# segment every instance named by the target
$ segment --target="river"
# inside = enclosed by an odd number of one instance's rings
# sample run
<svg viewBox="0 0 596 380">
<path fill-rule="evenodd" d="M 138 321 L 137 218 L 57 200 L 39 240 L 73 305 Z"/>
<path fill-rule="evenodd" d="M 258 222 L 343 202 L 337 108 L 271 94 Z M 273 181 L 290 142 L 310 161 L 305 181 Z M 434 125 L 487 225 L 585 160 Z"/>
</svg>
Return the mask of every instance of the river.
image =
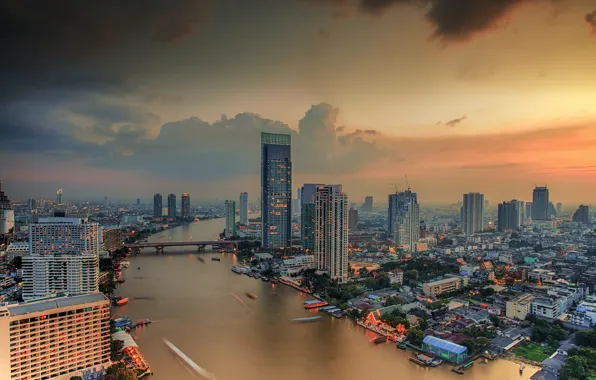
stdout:
<svg viewBox="0 0 596 380">
<path fill-rule="evenodd" d="M 345 318 L 340 320 L 324 315 L 320 322 L 308 324 L 293 324 L 288 321 L 293 318 L 316 315 L 303 309 L 303 302 L 307 296 L 289 287 L 267 283 L 231 272 L 230 268 L 237 263 L 235 255 L 203 252 L 204 264 L 197 260 L 198 252 L 186 249 L 167 248 L 162 256 L 158 256 L 153 249 L 146 249 L 139 255 L 130 259 L 131 267 L 123 272 L 127 281 L 119 289 L 119 294 L 130 298 L 130 303 L 115 310 L 118 315 L 127 315 L 133 319 L 149 318 L 155 322 L 132 333 L 143 354 L 151 366 L 156 380 L 180 380 L 198 378 L 171 353 L 163 342 L 164 338 L 169 340 L 200 366 L 212 373 L 220 380 L 287 380 L 326 379 L 359 380 L 367 378 L 388 379 L 411 379 L 422 378 L 426 380 L 461 379 L 462 376 L 451 372 L 452 365 L 444 364 L 436 368 L 422 368 L 407 360 L 408 354 L 392 344 L 375 345 L 370 342 L 376 335 L 356 325 L 352 320 Z M 149 237 L 149 241 L 171 241 L 213 239 L 223 230 L 224 219 L 214 219 L 174 228 Z M 487 380 L 527 380 L 536 370 L 528 367 L 520 377 L 517 364 L 502 360 L 498 360 L 487 364 L 476 364 L 463 375 L 466 379 Z M 244 296 L 246 290 L 255 293 L 259 299 L 252 300 Z M 213 256 L 221 257 L 221 262 L 211 261 Z"/>
</svg>

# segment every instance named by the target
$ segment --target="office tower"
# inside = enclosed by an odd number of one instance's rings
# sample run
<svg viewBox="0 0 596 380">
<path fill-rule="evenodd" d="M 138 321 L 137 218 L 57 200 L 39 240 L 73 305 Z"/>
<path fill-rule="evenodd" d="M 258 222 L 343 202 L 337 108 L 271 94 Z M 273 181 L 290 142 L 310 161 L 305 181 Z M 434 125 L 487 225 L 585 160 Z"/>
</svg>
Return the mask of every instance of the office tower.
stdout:
<svg viewBox="0 0 596 380">
<path fill-rule="evenodd" d="M 532 217 L 532 202 L 526 202 L 525 207 L 525 217 L 526 221 L 530 220 Z"/>
<path fill-rule="evenodd" d="M 101 249 L 105 251 L 114 251 L 122 246 L 122 242 L 121 233 L 119 228 L 101 228 Z"/>
<path fill-rule="evenodd" d="M 162 201 L 162 195 L 158 193 L 157 192 L 154 196 L 153 201 L 153 217 L 156 218 L 160 218 L 163 216 Z"/>
<path fill-rule="evenodd" d="M 549 192 L 546 186 L 544 187 L 537 187 L 533 190 L 532 213 L 532 220 L 535 221 L 549 220 L 548 214 L 549 212 Z"/>
<path fill-rule="evenodd" d="M 560 202 L 559 201 L 556 205 L 556 212 L 558 216 L 562 216 L 561 215 L 563 211 L 563 204 Z"/>
<path fill-rule="evenodd" d="M 525 224 L 526 218 L 526 205 L 524 201 L 516 201 L 518 206 L 518 212 L 519 216 L 520 226 Z"/>
<path fill-rule="evenodd" d="M 586 225 L 590 224 L 589 215 L 589 206 L 584 205 L 580 205 L 578 209 L 574 213 L 572 218 L 573 222 L 584 224 Z"/>
<path fill-rule="evenodd" d="M 231 238 L 236 236 L 236 202 L 228 199 L 225 203 L 225 238 Z"/>
<path fill-rule="evenodd" d="M 0 369 L 0 378 L 17 380 L 34 379 L 69 379 L 73 376 L 81 376 L 83 371 L 101 370 L 110 366 L 110 301 L 101 293 L 69 297 L 59 297 L 22 304 L 0 304 Z"/>
<path fill-rule="evenodd" d="M 417 195 L 409 190 L 388 195 L 388 217 L 387 238 L 394 240 L 399 248 L 409 252 L 416 252 L 419 235 L 420 220 L 419 215 L 419 206 L 417 202 Z"/>
<path fill-rule="evenodd" d="M 292 173 L 291 150 L 291 134 L 276 134 L 261 132 L 261 184 L 262 244 L 263 248 L 283 248 L 291 246 L 292 236 L 292 198 L 291 181 Z"/>
<path fill-rule="evenodd" d="M 516 200 L 513 200 L 509 202 L 504 202 L 498 205 L 498 214 L 497 229 L 500 233 L 508 230 L 515 231 L 519 229 L 522 223 L 521 215 L 520 210 L 521 206 L 520 202 Z"/>
<path fill-rule="evenodd" d="M 36 200 L 32 198 L 29 198 L 28 201 L 28 206 L 29 210 L 35 210 L 36 208 Z"/>
<path fill-rule="evenodd" d="M 342 192 L 342 185 L 325 185 L 317 188 L 315 195 L 316 218 L 315 227 L 315 258 L 318 269 L 327 271 L 332 280 L 336 280 L 341 283 L 347 281 L 348 275 L 348 198 L 346 194 Z"/>
<path fill-rule="evenodd" d="M 58 189 L 56 195 L 57 193 L 57 205 L 63 205 L 63 191 L 62 189 Z"/>
<path fill-rule="evenodd" d="M 423 239 L 427 237 L 427 227 L 425 221 L 420 221 L 419 232 L 419 239 Z"/>
<path fill-rule="evenodd" d="M 348 215 L 348 221 L 349 231 L 357 231 L 358 229 L 358 210 L 354 209 L 355 208 L 350 207 Z"/>
<path fill-rule="evenodd" d="M 181 216 L 183 220 L 189 220 L 190 218 L 190 195 L 187 193 L 183 193 L 181 196 Z"/>
<path fill-rule="evenodd" d="M 315 196 L 317 188 L 323 184 L 304 184 L 301 190 L 301 248 L 307 253 L 313 253 L 315 246 L 315 221 L 316 217 Z"/>
<path fill-rule="evenodd" d="M 488 210 L 489 206 L 489 202 L 490 201 L 486 200 L 484 202 L 484 210 Z"/>
<path fill-rule="evenodd" d="M 12 208 L 10 199 L 8 197 L 1 188 L 1 182 L 0 184 L 0 241 L 2 241 L 2 235 L 8 234 L 13 232 L 15 220 L 14 215 L 14 211 Z"/>
<path fill-rule="evenodd" d="M 109 208 L 109 198 L 106 196 L 104 196 L 104 206 L 105 208 Z"/>
<path fill-rule="evenodd" d="M 49 296 L 53 294 L 65 292 L 71 295 L 77 295 L 98 292 L 98 255 L 100 247 L 100 231 L 97 223 L 89 223 L 86 218 L 47 217 L 49 218 L 39 218 L 38 222 L 29 226 L 29 254 L 23 257 L 23 299 L 28 300 Z"/>
<path fill-rule="evenodd" d="M 371 213 L 373 209 L 373 196 L 366 196 L 364 202 L 362 206 L 362 212 L 367 213 Z"/>
<path fill-rule="evenodd" d="M 140 198 L 137 198 L 136 201 L 136 205 L 139 206 L 140 206 L 141 202 Z"/>
<path fill-rule="evenodd" d="M 245 226 L 248 225 L 248 194 L 247 192 L 243 192 L 241 193 L 240 194 L 240 224 Z"/>
<path fill-rule="evenodd" d="M 168 204 L 167 213 L 169 218 L 175 219 L 176 217 L 176 195 L 172 193 L 168 195 Z"/>
<path fill-rule="evenodd" d="M 464 194 L 462 212 L 462 218 L 463 232 L 469 236 L 475 233 L 483 231 L 484 225 L 484 195 L 479 193 L 467 193 L 469 194 Z"/>
</svg>

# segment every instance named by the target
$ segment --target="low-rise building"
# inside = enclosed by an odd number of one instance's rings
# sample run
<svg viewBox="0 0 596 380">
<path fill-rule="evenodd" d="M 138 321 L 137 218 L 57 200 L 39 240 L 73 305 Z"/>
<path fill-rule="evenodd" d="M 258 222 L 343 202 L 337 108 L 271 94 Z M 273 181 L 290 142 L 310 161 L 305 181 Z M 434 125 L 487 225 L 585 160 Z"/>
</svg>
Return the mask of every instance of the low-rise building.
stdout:
<svg viewBox="0 0 596 380">
<path fill-rule="evenodd" d="M 532 310 L 532 314 L 538 317 L 542 317 L 552 319 L 558 319 L 561 315 L 561 300 L 556 298 L 543 297 L 539 297 L 534 299 L 531 304 Z"/>
<path fill-rule="evenodd" d="M 533 295 L 525 293 L 513 299 L 506 302 L 506 317 L 513 319 L 525 320 L 527 315 L 531 313 L 532 309 L 531 305 L 534 298 Z"/>
<path fill-rule="evenodd" d="M 389 272 L 389 277 L 391 284 L 397 284 L 402 285 L 403 283 L 403 270 L 399 269 L 395 269 Z"/>
<path fill-rule="evenodd" d="M 423 285 L 423 291 L 426 296 L 436 296 L 441 294 L 455 291 L 467 286 L 468 282 L 468 278 L 466 277 L 453 276 L 453 277 L 446 278 L 441 280 L 429 282 Z"/>
</svg>

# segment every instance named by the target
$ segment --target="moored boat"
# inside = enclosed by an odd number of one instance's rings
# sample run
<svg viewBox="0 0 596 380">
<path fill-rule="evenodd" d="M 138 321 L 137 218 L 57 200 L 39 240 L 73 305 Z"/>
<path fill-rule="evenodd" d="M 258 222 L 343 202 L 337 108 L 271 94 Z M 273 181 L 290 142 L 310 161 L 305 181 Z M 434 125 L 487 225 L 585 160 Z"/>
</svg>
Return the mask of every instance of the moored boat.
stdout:
<svg viewBox="0 0 596 380">
<path fill-rule="evenodd" d="M 344 312 L 340 310 L 341 311 L 336 311 L 332 313 L 332 316 L 336 318 L 342 318 L 344 316 Z"/>
<path fill-rule="evenodd" d="M 387 337 L 385 336 L 380 336 L 376 338 L 373 342 L 374 344 L 378 344 L 385 343 L 387 341 Z"/>
<path fill-rule="evenodd" d="M 261 279 L 263 282 L 267 282 L 270 280 L 266 277 L 262 277 Z"/>
<path fill-rule="evenodd" d="M 246 294 L 245 292 L 246 296 L 252 299 L 257 299 L 257 296 L 254 294 L 250 292 L 246 292 Z"/>
<path fill-rule="evenodd" d="M 116 305 L 119 306 L 121 306 L 127 304 L 129 300 L 126 296 L 125 298 L 121 298 L 116 301 Z"/>
<path fill-rule="evenodd" d="M 328 302 L 319 300 L 308 300 L 310 301 L 305 301 L 304 304 L 305 309 L 310 309 L 317 308 L 328 305 Z"/>
<path fill-rule="evenodd" d="M 221 259 L 216 257 L 212 257 L 211 260 L 213 261 L 217 261 L 217 262 L 221 261 Z"/>
<path fill-rule="evenodd" d="M 397 347 L 402 350 L 406 350 L 407 349 L 407 345 L 404 343 L 401 343 L 397 344 Z"/>
</svg>

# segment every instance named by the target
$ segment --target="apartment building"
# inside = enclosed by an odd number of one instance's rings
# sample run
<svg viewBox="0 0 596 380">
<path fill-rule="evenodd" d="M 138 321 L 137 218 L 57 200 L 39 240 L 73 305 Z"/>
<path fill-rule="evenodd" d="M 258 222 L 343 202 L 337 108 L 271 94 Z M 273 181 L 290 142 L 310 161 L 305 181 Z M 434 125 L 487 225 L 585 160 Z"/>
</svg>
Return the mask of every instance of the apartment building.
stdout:
<svg viewBox="0 0 596 380">
<path fill-rule="evenodd" d="M 99 370 L 110 365 L 110 345 L 109 338 L 110 302 L 102 293 L 88 295 L 47 299 L 29 303 L 9 305 L 0 305 L 0 378 L 13 380 L 38 379 L 69 380 L 71 376 L 81 375 L 84 370 Z"/>
<path fill-rule="evenodd" d="M 453 276 L 451 277 L 436 281 L 425 283 L 423 286 L 423 291 L 426 296 L 437 296 L 441 294 L 446 293 L 452 292 L 460 289 L 468 285 L 468 278 L 466 277 Z"/>
<path fill-rule="evenodd" d="M 523 294 L 515 298 L 506 302 L 506 317 L 512 319 L 525 320 L 527 315 L 531 313 L 532 311 L 531 305 L 534 298 L 532 294 Z"/>
<path fill-rule="evenodd" d="M 532 314 L 536 316 L 551 319 L 558 319 L 561 315 L 561 300 L 556 298 L 541 297 L 533 299 L 531 306 L 532 310 Z"/>
</svg>

